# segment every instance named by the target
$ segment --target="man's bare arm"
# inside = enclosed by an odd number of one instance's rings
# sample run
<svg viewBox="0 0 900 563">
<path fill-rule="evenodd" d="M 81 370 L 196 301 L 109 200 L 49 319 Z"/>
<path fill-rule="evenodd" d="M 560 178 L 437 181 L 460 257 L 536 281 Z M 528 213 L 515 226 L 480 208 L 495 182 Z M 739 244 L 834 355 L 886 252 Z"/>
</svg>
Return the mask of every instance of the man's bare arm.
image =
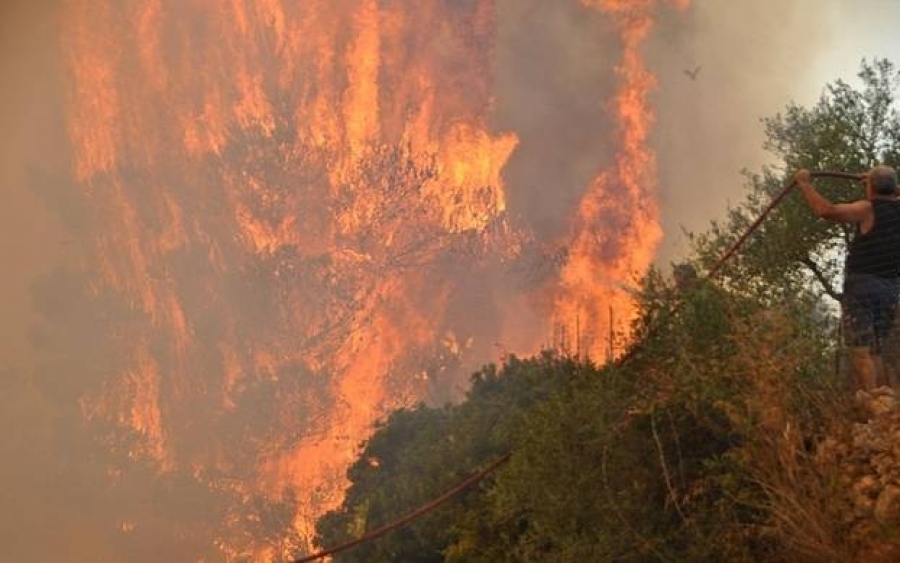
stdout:
<svg viewBox="0 0 900 563">
<path fill-rule="evenodd" d="M 861 223 L 865 221 L 871 212 L 871 203 L 865 199 L 850 203 L 833 203 L 817 192 L 812 184 L 810 175 L 807 170 L 801 170 L 796 174 L 795 179 L 804 197 L 815 214 L 819 217 L 838 222 L 849 223 Z"/>
</svg>

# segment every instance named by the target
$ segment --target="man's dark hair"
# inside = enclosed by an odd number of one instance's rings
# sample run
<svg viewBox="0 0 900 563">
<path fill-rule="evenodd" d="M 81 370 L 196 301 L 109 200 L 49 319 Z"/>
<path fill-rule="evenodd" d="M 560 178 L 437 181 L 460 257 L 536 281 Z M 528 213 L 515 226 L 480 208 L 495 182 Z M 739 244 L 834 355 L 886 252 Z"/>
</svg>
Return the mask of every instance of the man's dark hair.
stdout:
<svg viewBox="0 0 900 563">
<path fill-rule="evenodd" d="M 870 183 L 876 194 L 881 195 L 894 195 L 897 190 L 897 172 L 891 167 L 883 165 L 879 165 L 871 169 L 868 176 Z"/>
</svg>

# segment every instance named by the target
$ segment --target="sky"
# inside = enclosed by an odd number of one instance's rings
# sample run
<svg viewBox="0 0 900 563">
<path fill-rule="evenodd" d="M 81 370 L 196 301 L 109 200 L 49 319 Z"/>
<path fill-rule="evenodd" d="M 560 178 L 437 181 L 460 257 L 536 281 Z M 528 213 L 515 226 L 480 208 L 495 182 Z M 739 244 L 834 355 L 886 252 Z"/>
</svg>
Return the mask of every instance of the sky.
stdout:
<svg viewBox="0 0 900 563">
<path fill-rule="evenodd" d="M 659 160 L 663 225 L 666 237 L 660 250 L 660 261 L 672 261 L 687 250 L 681 227 L 701 231 L 710 220 L 722 216 L 729 202 L 736 203 L 742 195 L 742 169 L 757 170 L 772 159 L 762 148 L 765 132 L 760 118 L 774 116 L 792 101 L 807 107 L 817 102 L 825 84 L 839 78 L 853 82 L 862 59 L 887 58 L 900 64 L 900 35 L 884 23 L 900 21 L 900 2 L 893 0 L 864 0 L 856 2 L 837 0 L 694 0 L 692 11 L 680 17 L 667 18 L 648 41 L 649 64 L 658 75 L 656 145 Z M 701 66 L 696 80 L 691 80 L 683 71 Z"/>
</svg>

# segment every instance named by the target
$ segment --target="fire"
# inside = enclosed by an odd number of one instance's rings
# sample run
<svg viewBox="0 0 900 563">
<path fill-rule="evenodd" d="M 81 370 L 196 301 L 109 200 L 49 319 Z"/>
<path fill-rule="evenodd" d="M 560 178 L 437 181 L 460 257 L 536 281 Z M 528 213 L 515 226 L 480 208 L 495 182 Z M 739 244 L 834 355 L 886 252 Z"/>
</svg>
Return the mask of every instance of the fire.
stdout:
<svg viewBox="0 0 900 563">
<path fill-rule="evenodd" d="M 658 0 L 581 0 L 585 4 L 610 14 L 621 37 L 623 45 L 622 59 L 616 69 L 620 84 L 611 108 L 618 122 L 617 141 L 619 148 L 614 169 L 601 172 L 585 192 L 572 225 L 568 259 L 561 272 L 555 306 L 555 316 L 565 330 L 563 339 L 568 347 L 595 357 L 613 357 L 617 343 L 627 339 L 627 328 L 634 314 L 634 304 L 627 290 L 650 266 L 662 236 L 659 210 L 655 199 L 656 185 L 655 155 L 647 142 L 654 118 L 648 97 L 656 84 L 653 76 L 643 63 L 641 47 L 654 22 Z M 679 9 L 687 8 L 687 0 L 678 0 Z M 575 332 L 575 342 L 567 335 Z"/>
<path fill-rule="evenodd" d="M 64 19 L 70 93 L 68 120 L 80 195 L 92 218 L 88 238 L 93 291 L 118 306 L 108 320 L 116 361 L 101 389 L 80 399 L 86 417 L 137 435 L 130 457 L 164 472 L 183 472 L 210 489 L 292 503 L 294 532 L 309 539 L 315 518 L 341 501 L 345 471 L 377 420 L 393 409 L 423 400 L 445 400 L 453 396 L 455 362 L 487 360 L 494 341 L 474 338 L 491 321 L 496 332 L 521 330 L 494 319 L 461 320 L 462 295 L 478 278 L 495 285 L 533 237 L 506 221 L 507 195 L 502 173 L 518 142 L 516 133 L 492 130 L 491 44 L 497 30 L 495 1 L 388 3 L 366 0 L 297 3 L 277 0 L 233 0 L 213 6 L 201 0 L 146 0 L 130 3 L 67 0 Z M 554 315 L 562 319 L 585 318 L 587 332 L 608 329 L 607 306 L 621 323 L 631 312 L 630 298 L 619 287 L 648 267 L 660 235 L 654 191 L 653 152 L 646 146 L 652 119 L 647 97 L 654 80 L 641 61 L 640 46 L 652 23 L 653 2 L 585 2 L 611 13 L 625 45 L 615 103 L 620 151 L 615 169 L 601 173 L 582 199 L 570 233 L 568 259 L 551 286 Z M 222 537 L 217 543 L 225 554 L 262 557 L 281 548 Z M 546 288 L 521 288 L 505 307 L 539 302 Z M 247 502 L 222 524 L 227 529 L 242 527 L 239 511 L 253 511 Z"/>
</svg>

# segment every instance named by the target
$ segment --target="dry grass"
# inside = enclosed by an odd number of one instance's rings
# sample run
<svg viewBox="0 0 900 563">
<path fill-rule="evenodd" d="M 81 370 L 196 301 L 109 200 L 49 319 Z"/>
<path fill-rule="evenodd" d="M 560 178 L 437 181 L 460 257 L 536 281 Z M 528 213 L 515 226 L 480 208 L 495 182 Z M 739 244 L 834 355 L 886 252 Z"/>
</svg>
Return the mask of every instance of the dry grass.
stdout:
<svg viewBox="0 0 900 563">
<path fill-rule="evenodd" d="M 842 386 L 816 387 L 804 383 L 800 377 L 807 369 L 812 353 L 806 340 L 796 337 L 794 323 L 783 314 L 771 312 L 736 323 L 738 348 L 733 373 L 746 387 L 741 399 L 745 403 L 731 410 L 730 417 L 742 416 L 746 418 L 734 422 L 748 429 L 748 441 L 744 446 L 749 480 L 763 493 L 756 509 L 766 514 L 765 534 L 783 546 L 785 559 L 792 561 L 840 562 L 855 560 L 855 549 L 848 541 L 846 514 L 851 508 L 839 486 L 839 468 L 820 465 L 813 452 L 818 436 L 844 430 L 853 422 L 849 398 Z"/>
</svg>

